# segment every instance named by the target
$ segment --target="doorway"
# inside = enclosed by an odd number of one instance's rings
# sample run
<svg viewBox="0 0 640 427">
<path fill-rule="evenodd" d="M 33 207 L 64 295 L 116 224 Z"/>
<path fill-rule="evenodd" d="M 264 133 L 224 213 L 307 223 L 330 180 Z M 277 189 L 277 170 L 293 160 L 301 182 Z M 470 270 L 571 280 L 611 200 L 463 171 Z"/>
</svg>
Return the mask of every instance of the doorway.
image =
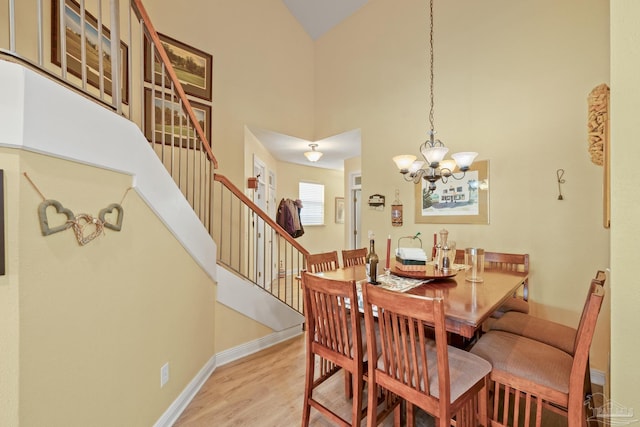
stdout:
<svg viewBox="0 0 640 427">
<path fill-rule="evenodd" d="M 349 242 L 350 248 L 353 249 L 361 247 L 361 189 L 361 174 L 359 171 L 350 174 L 350 187 L 349 191 L 351 198 L 351 209 L 350 207 L 351 214 L 349 220 L 348 232 L 350 237 Z"/>
</svg>

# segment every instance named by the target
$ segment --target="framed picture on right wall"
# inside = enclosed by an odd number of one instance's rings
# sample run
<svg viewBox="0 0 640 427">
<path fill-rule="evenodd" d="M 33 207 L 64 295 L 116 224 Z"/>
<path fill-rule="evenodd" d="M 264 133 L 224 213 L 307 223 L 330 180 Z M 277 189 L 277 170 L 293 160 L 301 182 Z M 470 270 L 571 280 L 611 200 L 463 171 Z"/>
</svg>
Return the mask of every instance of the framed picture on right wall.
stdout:
<svg viewBox="0 0 640 427">
<path fill-rule="evenodd" d="M 458 172 L 453 173 L 456 178 L 450 177 L 444 182 L 440 181 L 436 182 L 436 190 L 429 194 L 428 182 L 422 179 L 420 184 L 415 185 L 415 223 L 455 224 L 489 224 L 489 160 L 475 161 L 466 173 Z"/>
</svg>

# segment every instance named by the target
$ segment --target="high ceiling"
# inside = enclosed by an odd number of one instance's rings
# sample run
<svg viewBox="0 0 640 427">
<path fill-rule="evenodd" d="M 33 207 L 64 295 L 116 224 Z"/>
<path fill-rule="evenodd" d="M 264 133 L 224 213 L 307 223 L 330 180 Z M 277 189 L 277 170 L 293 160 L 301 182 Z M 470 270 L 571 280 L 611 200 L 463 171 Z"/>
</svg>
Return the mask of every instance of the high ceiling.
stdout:
<svg viewBox="0 0 640 427">
<path fill-rule="evenodd" d="M 331 169 L 343 169 L 345 159 L 360 156 L 361 148 L 359 130 L 353 130 L 318 141 L 309 141 L 264 129 L 251 127 L 250 130 L 272 155 L 278 160 L 310 166 Z M 313 40 L 317 39 L 336 25 L 366 4 L 369 0 L 281 0 Z M 318 144 L 317 150 L 324 154 L 319 161 L 312 163 L 305 158 L 303 153 L 310 150 L 309 146 L 310 142 Z"/>
<path fill-rule="evenodd" d="M 301 24 L 314 41 L 340 22 L 355 12 L 369 1 L 367 0 L 282 0 L 293 15 Z"/>
</svg>

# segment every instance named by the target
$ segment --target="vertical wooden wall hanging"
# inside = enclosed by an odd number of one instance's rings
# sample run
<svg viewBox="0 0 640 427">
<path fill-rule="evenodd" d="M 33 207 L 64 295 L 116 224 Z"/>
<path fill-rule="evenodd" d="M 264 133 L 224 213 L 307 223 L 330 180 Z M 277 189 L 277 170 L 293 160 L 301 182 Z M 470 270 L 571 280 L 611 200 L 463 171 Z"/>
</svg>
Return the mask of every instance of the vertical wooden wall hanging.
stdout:
<svg viewBox="0 0 640 427">
<path fill-rule="evenodd" d="M 606 229 L 610 227 L 610 151 L 609 128 L 610 119 L 609 110 L 609 100 L 610 88 L 605 84 L 601 84 L 593 89 L 589 94 L 588 99 L 588 149 L 591 156 L 592 163 L 603 167 L 603 225 Z"/>
</svg>

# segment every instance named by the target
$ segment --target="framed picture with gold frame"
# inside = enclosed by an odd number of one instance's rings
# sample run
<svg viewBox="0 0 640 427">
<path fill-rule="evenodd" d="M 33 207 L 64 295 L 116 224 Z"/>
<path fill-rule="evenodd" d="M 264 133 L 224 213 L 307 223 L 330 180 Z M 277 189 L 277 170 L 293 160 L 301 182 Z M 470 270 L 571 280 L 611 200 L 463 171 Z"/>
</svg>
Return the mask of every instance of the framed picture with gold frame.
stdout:
<svg viewBox="0 0 640 427">
<path fill-rule="evenodd" d="M 474 162 L 470 169 L 463 176 L 462 172 L 455 172 L 455 176 L 461 179 L 450 177 L 444 182 L 439 180 L 436 184 L 436 189 L 432 194 L 428 194 L 428 181 L 422 180 L 420 184 L 415 185 L 415 223 L 453 224 L 489 224 L 489 160 Z"/>
<path fill-rule="evenodd" d="M 159 33 L 158 35 L 163 46 L 168 56 L 172 66 L 183 88 L 187 94 L 208 101 L 212 101 L 212 55 L 167 36 Z M 162 85 L 162 71 L 158 57 L 153 54 L 153 65 L 154 75 L 152 80 L 152 69 L 149 40 L 145 40 L 144 49 L 144 76 L 145 82 L 150 83 L 155 82 L 156 85 Z M 165 87 L 170 87 L 170 82 L 168 76 L 165 76 Z"/>
<path fill-rule="evenodd" d="M 145 88 L 144 133 L 147 139 L 156 143 L 162 143 L 173 146 L 200 150 L 202 146 L 196 143 L 196 129 L 189 124 L 184 106 L 179 102 L 177 98 L 168 93 L 164 93 L 160 90 L 153 91 L 149 88 Z M 188 100 L 207 139 L 211 141 L 211 107 L 192 100 Z"/>
</svg>

